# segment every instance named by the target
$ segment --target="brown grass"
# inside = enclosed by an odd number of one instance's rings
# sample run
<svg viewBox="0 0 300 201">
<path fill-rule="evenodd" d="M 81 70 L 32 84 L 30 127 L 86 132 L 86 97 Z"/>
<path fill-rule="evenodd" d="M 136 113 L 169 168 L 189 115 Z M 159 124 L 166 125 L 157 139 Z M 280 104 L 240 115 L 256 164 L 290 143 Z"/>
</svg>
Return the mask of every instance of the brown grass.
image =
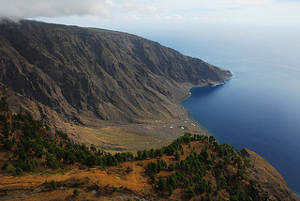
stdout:
<svg viewBox="0 0 300 201">
<path fill-rule="evenodd" d="M 111 123 L 106 125 L 102 122 L 101 126 L 87 126 L 89 127 L 73 125 L 73 127 L 80 138 L 80 141 L 89 144 L 93 144 L 102 148 L 105 150 L 113 153 L 123 151 L 129 151 L 136 152 L 137 150 L 141 150 L 154 148 L 159 148 L 165 146 L 169 144 L 175 139 L 182 135 L 186 132 L 207 134 L 207 132 L 202 128 L 194 122 L 188 119 L 183 120 L 149 120 L 140 124 L 126 124 L 120 125 Z"/>
</svg>

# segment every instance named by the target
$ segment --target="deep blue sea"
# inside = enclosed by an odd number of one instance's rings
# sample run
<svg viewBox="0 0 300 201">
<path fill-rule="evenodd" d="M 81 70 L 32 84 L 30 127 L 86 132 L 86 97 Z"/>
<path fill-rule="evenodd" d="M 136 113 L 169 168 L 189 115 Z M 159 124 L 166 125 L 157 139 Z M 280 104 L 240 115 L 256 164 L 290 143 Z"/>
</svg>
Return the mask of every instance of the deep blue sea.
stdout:
<svg viewBox="0 0 300 201">
<path fill-rule="evenodd" d="M 239 149 L 246 147 L 258 153 L 276 167 L 286 180 L 291 188 L 295 191 L 300 192 L 300 93 L 295 93 L 299 86 L 294 86 L 295 82 L 299 81 L 300 76 L 300 72 L 288 72 L 287 71 L 268 64 L 273 69 L 268 71 L 261 68 L 259 63 L 247 61 L 247 63 L 238 62 L 229 64 L 233 67 L 247 66 L 251 69 L 261 69 L 259 70 L 249 70 L 245 72 L 241 70 L 232 70 L 234 74 L 233 78 L 224 85 L 213 87 L 209 87 L 195 88 L 191 89 L 191 97 L 182 102 L 183 106 L 190 111 L 191 117 L 202 125 L 217 138 L 220 143 L 228 143 Z M 281 81 L 284 80 L 284 85 Z"/>
<path fill-rule="evenodd" d="M 203 59 L 209 63 L 229 69 L 233 74 L 233 78 L 224 85 L 213 87 L 191 88 L 191 96 L 183 101 L 182 105 L 190 112 L 190 116 L 202 125 L 222 143 L 228 143 L 239 149 L 246 147 L 258 153 L 275 167 L 287 181 L 290 188 L 295 192 L 300 192 L 300 43 L 299 38 L 300 32 L 294 30 L 289 32 L 274 32 L 268 34 L 263 32 L 259 35 L 240 32 L 238 36 L 227 32 L 226 38 L 221 34 L 203 35 L 188 37 L 159 37 L 153 38 L 186 54 Z"/>
</svg>

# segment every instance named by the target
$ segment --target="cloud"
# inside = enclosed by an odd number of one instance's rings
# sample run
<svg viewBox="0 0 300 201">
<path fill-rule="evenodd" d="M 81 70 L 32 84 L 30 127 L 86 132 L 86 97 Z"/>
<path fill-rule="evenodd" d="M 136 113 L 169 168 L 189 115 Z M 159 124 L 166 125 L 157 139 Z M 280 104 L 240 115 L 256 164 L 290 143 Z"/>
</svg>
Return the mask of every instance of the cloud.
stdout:
<svg viewBox="0 0 300 201">
<path fill-rule="evenodd" d="M 164 17 L 165 19 L 170 20 L 179 20 L 183 19 L 183 16 L 178 14 L 174 14 L 172 15 L 168 15 Z"/>
<path fill-rule="evenodd" d="M 171 16 L 177 15 L 181 16 L 180 21 L 177 18 L 178 23 L 194 23 L 196 20 L 198 23 L 223 24 L 263 24 L 270 25 L 268 24 L 295 25 L 300 23 L 300 17 L 299 13 L 300 7 L 300 0 L 190 0 L 186 1 L 178 0 L 152 0 L 151 4 L 161 10 L 162 10 L 162 15 Z"/>
<path fill-rule="evenodd" d="M 149 1 L 147 2 L 144 0 L 0 0 L 0 18 L 10 18 L 15 19 L 28 18 L 32 19 L 37 18 L 56 18 L 72 16 L 95 16 L 106 19 L 120 17 L 125 15 L 130 16 L 136 16 L 136 18 L 141 18 L 138 16 L 147 16 L 156 15 L 159 11 L 156 6 L 152 5 Z"/>
<path fill-rule="evenodd" d="M 111 11 L 113 4 L 111 0 L 0 0 L 0 17 L 19 18 L 49 17 L 56 17 L 76 15 L 93 15 L 108 18 L 111 16 Z"/>
<path fill-rule="evenodd" d="M 86 15 L 92 16 L 96 16 L 104 18 L 110 18 L 119 14 L 120 13 L 127 13 L 142 15 L 153 15 L 158 13 L 158 8 L 142 0 L 86 0 L 0 0 L 0 17 L 19 18 L 35 18 L 40 17 L 53 18 L 69 16 L 75 16 L 73 15 L 82 16 Z"/>
<path fill-rule="evenodd" d="M 129 12 L 133 12 L 144 15 L 153 15 L 159 13 L 159 11 L 156 6 L 154 6 L 150 4 L 144 3 L 143 1 L 139 0 L 140 1 L 132 0 L 122 0 L 124 1 L 120 1 L 119 6 L 120 4 L 121 9 L 124 9 L 128 11 Z"/>
<path fill-rule="evenodd" d="M 300 23 L 300 17 L 299 13 L 300 5 L 300 0 L 189 0 L 185 1 L 179 0 L 88 0 L 0 0 L 0 17 L 7 17 L 37 19 L 45 19 L 48 21 L 54 22 L 58 20 L 62 23 L 66 23 L 82 25 L 91 25 L 101 23 L 105 25 L 113 24 L 128 24 L 137 21 L 148 23 L 152 26 L 170 22 L 181 24 L 207 23 L 214 24 L 220 23 L 257 24 L 289 24 L 294 25 Z M 91 21 L 85 19 L 92 19 L 92 23 Z"/>
</svg>

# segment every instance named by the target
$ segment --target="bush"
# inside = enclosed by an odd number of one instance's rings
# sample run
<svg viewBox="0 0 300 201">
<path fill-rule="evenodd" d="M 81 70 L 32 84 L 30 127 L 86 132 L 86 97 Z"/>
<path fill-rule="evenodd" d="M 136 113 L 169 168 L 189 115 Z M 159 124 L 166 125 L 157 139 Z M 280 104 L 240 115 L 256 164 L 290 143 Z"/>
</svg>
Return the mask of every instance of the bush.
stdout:
<svg viewBox="0 0 300 201">
<path fill-rule="evenodd" d="M 9 164 L 6 165 L 5 170 L 7 173 L 14 175 L 16 175 L 16 169 L 13 165 L 9 163 Z"/>
<path fill-rule="evenodd" d="M 59 162 L 51 155 L 48 154 L 46 157 L 46 165 L 50 168 L 56 169 L 57 168 L 60 166 Z"/>
<path fill-rule="evenodd" d="M 175 153 L 175 160 L 179 161 L 180 159 L 180 155 L 178 151 Z"/>
<path fill-rule="evenodd" d="M 6 97 L 2 97 L 0 100 L 0 111 L 8 111 L 8 105 L 6 100 L 8 99 Z"/>
<path fill-rule="evenodd" d="M 116 192 L 118 189 L 118 187 L 113 186 L 112 189 L 113 192 Z"/>
<path fill-rule="evenodd" d="M 16 174 L 16 175 L 20 175 L 24 172 L 23 171 L 20 167 L 16 167 L 16 172 L 15 170 Z"/>
<path fill-rule="evenodd" d="M 78 189 L 74 189 L 73 191 L 73 195 L 76 196 L 77 196 L 81 193 L 80 192 Z"/>
<path fill-rule="evenodd" d="M 126 173 L 129 173 L 133 171 L 131 167 L 129 165 L 126 170 Z"/>
<path fill-rule="evenodd" d="M 157 191 L 161 193 L 165 192 L 167 189 L 167 180 L 160 177 L 158 183 L 158 187 Z"/>
<path fill-rule="evenodd" d="M 175 168 L 176 167 L 172 164 L 171 163 L 168 167 L 169 172 L 170 171 L 173 171 Z"/>
<path fill-rule="evenodd" d="M 185 193 L 187 198 L 190 199 L 195 196 L 195 193 L 191 187 L 188 187 L 186 191 L 186 193 Z"/>
<path fill-rule="evenodd" d="M 53 190 L 57 189 L 57 185 L 56 181 L 52 180 L 50 183 L 51 187 Z"/>
</svg>

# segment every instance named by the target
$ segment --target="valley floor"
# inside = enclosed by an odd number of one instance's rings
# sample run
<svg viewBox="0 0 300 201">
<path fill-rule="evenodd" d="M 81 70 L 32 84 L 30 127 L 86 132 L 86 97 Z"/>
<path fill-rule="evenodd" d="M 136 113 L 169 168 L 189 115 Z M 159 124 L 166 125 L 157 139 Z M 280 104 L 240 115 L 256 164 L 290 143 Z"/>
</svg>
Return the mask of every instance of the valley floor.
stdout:
<svg viewBox="0 0 300 201">
<path fill-rule="evenodd" d="M 106 151 L 113 153 L 127 151 L 136 152 L 137 150 L 141 150 L 155 148 L 160 148 L 169 144 L 174 140 L 186 132 L 195 133 L 200 133 L 203 135 L 209 135 L 207 130 L 196 122 L 190 119 L 185 109 L 178 105 L 177 114 L 181 114 L 178 118 L 170 119 L 148 120 L 140 120 L 139 123 L 125 123 L 101 121 L 94 120 L 85 126 L 77 125 L 72 125 L 73 133 L 77 133 L 72 138 L 76 140 L 88 144 L 93 144 L 102 148 Z"/>
</svg>

